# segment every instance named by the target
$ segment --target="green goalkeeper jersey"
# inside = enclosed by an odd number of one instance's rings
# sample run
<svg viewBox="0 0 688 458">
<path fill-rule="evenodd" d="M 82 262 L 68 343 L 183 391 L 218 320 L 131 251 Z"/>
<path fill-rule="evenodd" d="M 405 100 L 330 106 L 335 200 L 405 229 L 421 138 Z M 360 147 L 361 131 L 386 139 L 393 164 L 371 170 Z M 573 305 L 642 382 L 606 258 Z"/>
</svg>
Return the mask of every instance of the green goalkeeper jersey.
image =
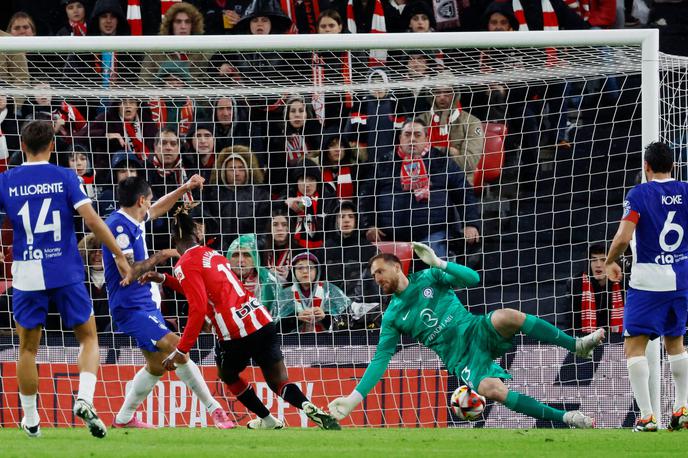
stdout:
<svg viewBox="0 0 688 458">
<path fill-rule="evenodd" d="M 467 267 L 453 263 L 447 263 L 447 269 L 432 268 L 409 275 L 409 285 L 403 292 L 394 294 L 383 316 L 379 342 L 374 356 L 355 390 L 365 397 L 369 393 L 383 375 L 395 351 L 400 335 L 409 335 L 437 353 L 448 369 L 453 372 L 464 367 L 459 363 L 465 359 L 468 345 L 462 338 L 467 328 L 473 325 L 478 317 L 467 311 L 454 292 L 454 288 L 464 287 L 476 285 L 480 279 L 478 273 Z"/>
</svg>

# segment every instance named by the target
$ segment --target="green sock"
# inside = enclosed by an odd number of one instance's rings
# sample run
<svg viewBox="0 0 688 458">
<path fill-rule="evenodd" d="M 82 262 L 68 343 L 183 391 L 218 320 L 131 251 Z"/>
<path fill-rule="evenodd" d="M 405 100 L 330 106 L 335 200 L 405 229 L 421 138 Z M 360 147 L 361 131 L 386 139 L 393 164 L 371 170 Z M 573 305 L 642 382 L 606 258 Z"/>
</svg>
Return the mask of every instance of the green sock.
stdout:
<svg viewBox="0 0 688 458">
<path fill-rule="evenodd" d="M 544 404 L 529 396 L 513 391 L 509 391 L 504 405 L 514 411 L 539 419 L 554 421 L 563 421 L 565 411 L 556 409 Z"/>
<path fill-rule="evenodd" d="M 526 317 L 520 331 L 524 334 L 545 343 L 550 343 L 566 349 L 572 352 L 576 352 L 576 339 L 562 331 L 546 321 L 526 313 Z"/>
</svg>

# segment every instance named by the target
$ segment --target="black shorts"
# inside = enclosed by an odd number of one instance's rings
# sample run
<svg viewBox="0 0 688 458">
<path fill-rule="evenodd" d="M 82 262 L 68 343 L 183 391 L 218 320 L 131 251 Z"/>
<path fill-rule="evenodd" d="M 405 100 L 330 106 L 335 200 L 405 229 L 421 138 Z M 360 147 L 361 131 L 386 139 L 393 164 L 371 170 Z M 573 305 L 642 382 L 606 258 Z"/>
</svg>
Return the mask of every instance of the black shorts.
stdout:
<svg viewBox="0 0 688 458">
<path fill-rule="evenodd" d="M 217 366 L 221 374 L 231 377 L 239 374 L 250 364 L 251 358 L 259 367 L 270 366 L 283 360 L 283 355 L 281 351 L 281 342 L 274 323 L 270 323 L 249 336 L 236 340 L 222 341 L 218 341 L 216 345 L 215 358 Z"/>
</svg>

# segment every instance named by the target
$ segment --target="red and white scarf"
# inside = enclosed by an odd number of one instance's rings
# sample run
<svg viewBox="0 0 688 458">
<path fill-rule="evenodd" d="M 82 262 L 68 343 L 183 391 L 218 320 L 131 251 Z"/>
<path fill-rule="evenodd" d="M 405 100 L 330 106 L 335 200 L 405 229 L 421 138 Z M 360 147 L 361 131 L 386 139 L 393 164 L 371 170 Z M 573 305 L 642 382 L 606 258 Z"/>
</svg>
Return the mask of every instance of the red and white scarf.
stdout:
<svg viewBox="0 0 688 458">
<path fill-rule="evenodd" d="M 307 155 L 308 151 L 307 145 L 304 136 L 298 133 L 294 133 L 286 137 L 285 146 L 285 151 L 287 155 L 287 159 L 288 165 L 293 165 L 301 159 Z"/>
<path fill-rule="evenodd" d="M 411 155 L 404 153 L 400 147 L 397 148 L 397 154 L 402 160 L 400 181 L 403 190 L 413 192 L 416 201 L 427 201 L 430 196 L 430 181 L 425 164 L 422 158 L 428 155 L 430 148 L 429 144 L 421 154 L 421 158 L 416 158 Z"/>
<path fill-rule="evenodd" d="M 440 113 L 436 113 L 434 106 L 431 108 L 430 115 L 430 122 L 428 130 L 428 137 L 431 145 L 444 150 L 448 150 L 450 143 L 450 135 L 452 124 L 453 122 L 457 121 L 462 113 L 462 107 L 457 98 L 454 109 L 449 114 L 445 123 L 442 123 L 442 116 Z"/>
<path fill-rule="evenodd" d="M 351 167 L 347 165 L 341 165 L 343 166 L 323 167 L 322 176 L 323 183 L 332 187 L 336 192 L 337 197 L 341 200 L 349 199 L 353 197 L 353 183 L 351 173 Z"/>
<path fill-rule="evenodd" d="M 543 19 L 543 31 L 559 31 L 559 26 L 558 19 L 550 0 L 541 0 Z M 519 31 L 529 31 L 523 7 L 520 0 L 512 0 L 512 5 L 514 14 L 519 24 Z M 547 56 L 546 63 L 547 66 L 552 66 L 557 64 L 556 48 L 546 48 L 545 51 Z"/>
<path fill-rule="evenodd" d="M 83 128 L 87 123 L 87 121 L 77 108 L 69 104 L 65 101 L 62 101 L 60 108 L 53 111 L 53 116 L 62 119 L 65 123 L 59 130 L 57 134 L 70 143 L 72 142 L 71 135 L 75 132 L 77 132 Z"/>
<path fill-rule="evenodd" d="M 142 18 L 141 13 L 140 0 L 127 0 L 127 9 L 126 16 L 130 29 L 130 34 L 133 36 L 139 36 L 143 34 L 142 27 Z"/>
<path fill-rule="evenodd" d="M 323 240 L 313 240 L 314 236 L 319 229 L 317 223 L 319 193 L 317 192 L 309 197 L 311 201 L 310 206 L 303 206 L 301 211 L 297 212 L 297 218 L 294 235 L 294 239 L 298 243 L 300 247 L 311 249 L 323 247 Z M 297 197 L 305 197 L 301 192 L 297 192 Z"/>
<path fill-rule="evenodd" d="M 577 12 L 581 18 L 585 20 L 589 20 L 590 14 L 590 0 L 564 0 L 567 6 Z"/>
<path fill-rule="evenodd" d="M 375 2 L 370 33 L 386 33 L 386 26 L 382 4 L 380 0 L 374 0 Z M 369 59 L 369 66 L 377 66 L 385 64 L 387 57 L 387 51 L 383 49 L 370 50 Z M 350 33 L 354 34 L 357 33 L 357 28 L 354 11 L 353 0 L 348 0 L 346 12 L 347 16 L 347 27 Z"/>
<path fill-rule="evenodd" d="M 180 186 L 187 182 L 187 174 L 182 164 L 181 154 L 180 154 L 176 163 L 172 168 L 165 168 L 159 159 L 157 155 L 152 155 L 151 161 L 157 172 L 162 177 L 167 177 L 171 175 L 175 175 L 176 184 Z M 187 202 L 191 202 L 194 200 L 190 190 L 183 195 L 183 201 Z"/>
<path fill-rule="evenodd" d="M 596 300 L 590 279 L 587 273 L 583 273 L 582 280 L 581 325 L 582 323 L 582 331 L 586 333 L 590 333 L 597 329 Z M 611 332 L 619 333 L 622 331 L 624 307 L 620 283 L 618 282 L 612 282 L 612 308 L 610 316 L 609 327 Z"/>
<path fill-rule="evenodd" d="M 191 98 L 187 97 L 184 105 L 179 109 L 178 120 L 175 121 L 179 124 L 177 129 L 179 137 L 184 137 L 189 130 L 194 117 L 194 105 Z M 166 126 L 168 121 L 168 111 L 166 102 L 162 99 L 152 99 L 149 103 L 152 119 L 156 123 L 159 128 Z"/>
<path fill-rule="evenodd" d="M 316 308 L 314 307 L 322 308 L 322 304 L 325 297 L 323 282 L 319 282 L 315 285 L 315 289 L 311 288 L 310 303 L 310 308 Z M 301 293 L 295 283 L 291 287 L 295 304 L 295 314 L 297 315 L 307 308 L 303 303 Z M 299 332 L 321 332 L 327 329 L 320 322 L 315 323 L 302 323 L 299 328 Z"/>
<path fill-rule="evenodd" d="M 86 36 L 87 29 L 87 25 L 84 21 L 78 22 L 69 21 L 69 24 L 72 30 L 72 35 L 75 36 Z"/>
<path fill-rule="evenodd" d="M 143 136 L 141 123 L 138 116 L 134 122 L 123 121 L 124 127 L 124 134 L 126 145 L 126 151 L 134 153 L 140 159 L 145 161 L 150 153 L 148 148 L 145 143 Z"/>
<path fill-rule="evenodd" d="M 317 118 L 322 125 L 326 121 L 325 106 L 325 92 L 316 88 L 324 86 L 325 82 L 325 64 L 324 59 L 315 51 L 312 55 L 312 68 L 313 86 L 317 89 L 312 93 L 311 104 Z M 351 51 L 344 51 L 341 55 L 341 70 L 342 79 L 345 85 L 350 86 L 352 82 Z M 351 91 L 346 91 L 344 95 L 344 104 L 346 108 L 352 108 L 353 104 L 353 97 Z"/>
</svg>

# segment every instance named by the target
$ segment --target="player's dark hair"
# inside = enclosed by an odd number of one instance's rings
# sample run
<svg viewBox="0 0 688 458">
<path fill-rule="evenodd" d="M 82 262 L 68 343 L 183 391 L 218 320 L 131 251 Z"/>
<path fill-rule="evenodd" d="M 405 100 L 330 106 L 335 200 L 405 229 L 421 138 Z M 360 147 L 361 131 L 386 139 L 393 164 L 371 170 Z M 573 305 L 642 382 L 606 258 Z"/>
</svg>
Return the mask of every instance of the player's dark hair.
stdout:
<svg viewBox="0 0 688 458">
<path fill-rule="evenodd" d="M 181 242 L 196 242 L 196 224 L 189 212 L 195 205 L 186 203 L 179 206 L 175 212 L 172 226 L 173 240 L 174 243 Z"/>
<path fill-rule="evenodd" d="M 35 155 L 43 152 L 48 148 L 54 137 L 54 131 L 52 122 L 45 120 L 35 120 L 26 124 L 21 131 L 21 142 L 23 143 L 26 154 Z"/>
<path fill-rule="evenodd" d="M 135 176 L 128 177 L 118 183 L 119 206 L 125 208 L 134 206 L 140 197 L 145 197 L 152 193 L 150 185 L 143 177 Z"/>
<path fill-rule="evenodd" d="M 606 249 L 604 245 L 597 243 L 593 244 L 591 244 L 588 249 L 588 258 L 591 259 L 593 255 L 598 254 L 606 254 Z"/>
<path fill-rule="evenodd" d="M 401 260 L 395 255 L 391 253 L 386 253 L 382 252 L 384 253 L 379 253 L 369 259 L 368 263 L 368 267 L 369 271 L 372 267 L 372 264 L 377 260 L 383 260 L 388 263 L 393 263 L 397 264 L 401 267 L 402 265 Z"/>
<path fill-rule="evenodd" d="M 658 173 L 670 173 L 673 168 L 674 162 L 674 156 L 673 152 L 669 146 L 662 142 L 652 142 L 645 148 L 644 155 L 644 159 L 648 164 L 653 172 Z"/>
</svg>

